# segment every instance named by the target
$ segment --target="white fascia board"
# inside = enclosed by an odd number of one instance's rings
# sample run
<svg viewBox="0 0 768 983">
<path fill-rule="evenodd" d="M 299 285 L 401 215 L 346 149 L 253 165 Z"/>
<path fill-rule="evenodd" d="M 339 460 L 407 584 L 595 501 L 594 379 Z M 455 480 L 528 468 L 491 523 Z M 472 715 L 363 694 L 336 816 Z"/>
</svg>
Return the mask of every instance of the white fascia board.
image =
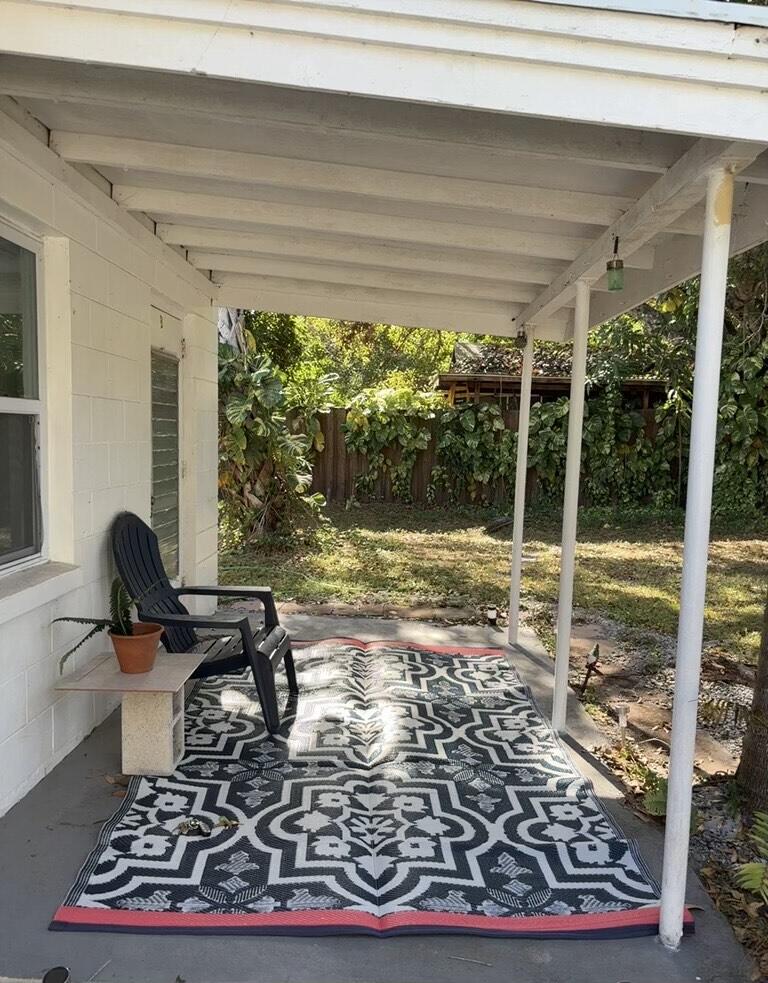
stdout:
<svg viewBox="0 0 768 983">
<path fill-rule="evenodd" d="M 727 24 L 524 2 L 511 4 L 493 0 L 459 0 L 445 5 L 456 14 L 434 17 L 435 5 L 424 0 L 394 3 L 355 2 L 328 4 L 313 0 L 261 4 L 250 0 L 200 0 L 194 5 L 148 0 L 71 0 L 65 4 L 35 0 L 0 0 L 1 50 L 11 54 L 242 80 L 276 85 L 535 116 L 732 139 L 768 141 L 768 61 L 760 27 L 733 28 Z"/>
<path fill-rule="evenodd" d="M 768 9 L 742 3 L 724 2 L 724 0 L 598 0 L 538 0 L 530 2 L 561 6 L 586 8 L 604 11 L 612 11 L 726 23 L 747 26 L 768 27 Z"/>
</svg>

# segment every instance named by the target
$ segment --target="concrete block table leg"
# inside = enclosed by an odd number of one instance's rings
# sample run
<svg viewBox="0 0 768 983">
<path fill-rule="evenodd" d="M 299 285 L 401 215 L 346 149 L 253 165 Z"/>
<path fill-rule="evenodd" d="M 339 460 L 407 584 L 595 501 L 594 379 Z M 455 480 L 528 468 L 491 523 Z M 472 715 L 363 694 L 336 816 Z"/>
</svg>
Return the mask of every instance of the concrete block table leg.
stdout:
<svg viewBox="0 0 768 983">
<path fill-rule="evenodd" d="M 178 712 L 176 694 L 168 692 L 126 692 L 122 698 L 122 772 L 129 775 L 154 775 L 167 776 L 172 774 L 183 752 L 183 713 Z"/>
</svg>

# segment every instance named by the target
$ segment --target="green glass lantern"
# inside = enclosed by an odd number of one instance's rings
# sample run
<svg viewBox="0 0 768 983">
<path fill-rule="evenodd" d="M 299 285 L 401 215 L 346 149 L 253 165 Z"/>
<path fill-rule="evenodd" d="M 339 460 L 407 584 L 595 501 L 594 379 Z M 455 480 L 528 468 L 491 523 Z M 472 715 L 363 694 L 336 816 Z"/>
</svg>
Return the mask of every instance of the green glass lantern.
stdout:
<svg viewBox="0 0 768 983">
<path fill-rule="evenodd" d="M 607 278 L 607 287 L 609 291 L 621 291 L 624 287 L 624 262 L 619 258 L 618 251 L 619 237 L 614 237 L 614 251 L 612 259 L 606 264 Z"/>
</svg>

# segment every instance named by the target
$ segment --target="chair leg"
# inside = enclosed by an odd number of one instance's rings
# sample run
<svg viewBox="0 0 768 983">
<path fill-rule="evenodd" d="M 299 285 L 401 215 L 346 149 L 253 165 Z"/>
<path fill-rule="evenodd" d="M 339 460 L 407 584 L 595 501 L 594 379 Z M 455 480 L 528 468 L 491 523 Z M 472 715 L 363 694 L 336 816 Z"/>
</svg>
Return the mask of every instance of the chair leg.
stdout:
<svg viewBox="0 0 768 983">
<path fill-rule="evenodd" d="M 285 669 L 290 693 L 294 695 L 298 694 L 299 690 L 292 650 L 289 648 L 284 657 Z"/>
<path fill-rule="evenodd" d="M 271 663 L 266 657 L 257 655 L 252 665 L 253 675 L 261 706 L 265 724 L 270 734 L 276 733 L 279 729 L 280 723 L 273 669 Z"/>
</svg>

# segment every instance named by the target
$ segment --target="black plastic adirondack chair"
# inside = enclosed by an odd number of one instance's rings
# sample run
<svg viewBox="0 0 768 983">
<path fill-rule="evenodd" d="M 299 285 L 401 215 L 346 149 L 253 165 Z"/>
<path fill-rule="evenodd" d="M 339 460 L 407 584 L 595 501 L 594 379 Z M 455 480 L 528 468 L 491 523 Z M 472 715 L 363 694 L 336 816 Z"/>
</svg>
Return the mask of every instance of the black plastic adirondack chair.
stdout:
<svg viewBox="0 0 768 983">
<path fill-rule="evenodd" d="M 118 572 L 130 594 L 135 599 L 140 620 L 157 623 L 164 627 L 163 644 L 169 653 L 207 651 L 207 657 L 195 672 L 193 678 L 208 677 L 246 668 L 252 671 L 266 726 L 270 733 L 276 733 L 280 724 L 274 677 L 275 669 L 284 661 L 290 694 L 297 694 L 298 688 L 289 634 L 279 623 L 271 588 L 262 587 L 185 586 L 177 589 L 171 584 L 163 566 L 156 535 L 142 519 L 130 512 L 123 512 L 114 520 L 111 533 L 113 554 Z M 221 597 L 256 598 L 264 607 L 264 625 L 254 628 L 247 616 L 223 617 L 191 615 L 179 598 L 185 595 L 207 595 Z M 213 629 L 217 633 L 208 637 L 199 637 L 197 629 Z"/>
</svg>

